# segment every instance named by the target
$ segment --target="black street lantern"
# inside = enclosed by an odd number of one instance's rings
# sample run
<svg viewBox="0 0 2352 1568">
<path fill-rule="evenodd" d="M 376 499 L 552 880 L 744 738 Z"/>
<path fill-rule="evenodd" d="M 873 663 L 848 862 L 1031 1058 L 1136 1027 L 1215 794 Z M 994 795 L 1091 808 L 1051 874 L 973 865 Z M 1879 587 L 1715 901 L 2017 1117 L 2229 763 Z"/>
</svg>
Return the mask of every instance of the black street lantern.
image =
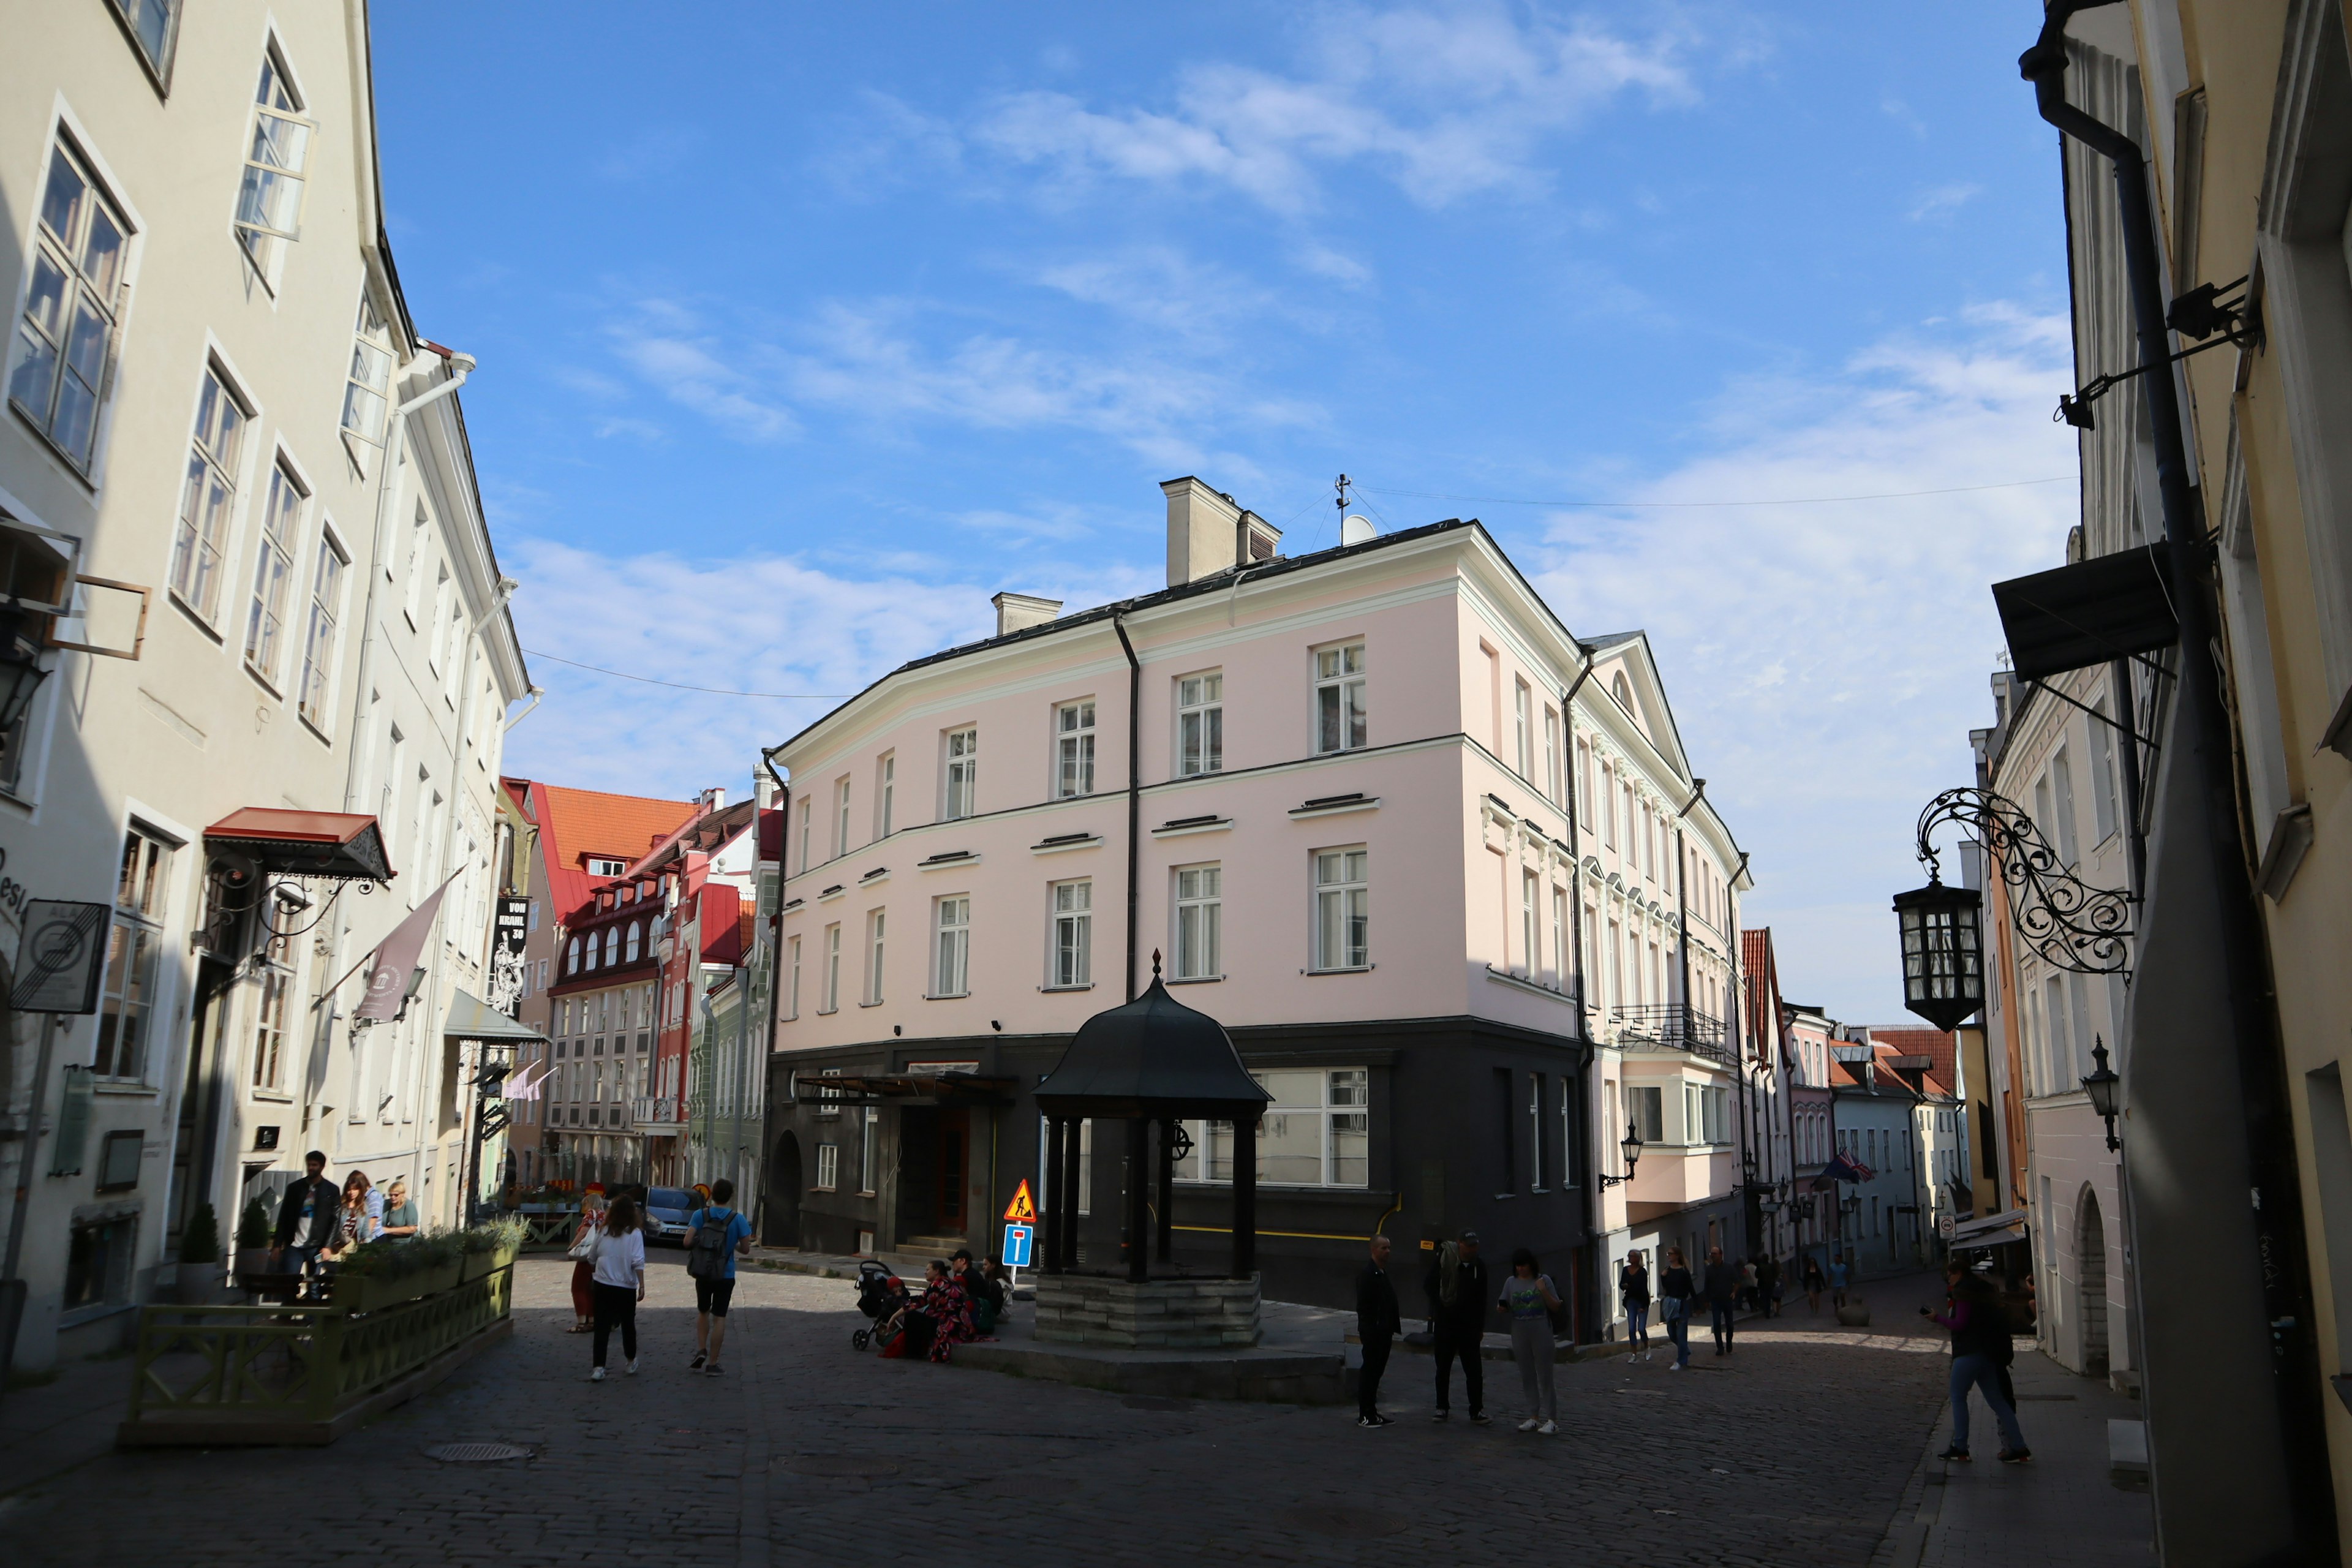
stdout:
<svg viewBox="0 0 2352 1568">
<path fill-rule="evenodd" d="M 2118 1150 L 2119 1143 L 2115 1131 L 2115 1122 L 2119 1112 L 2118 1095 L 2120 1078 L 2109 1066 L 2109 1052 L 2099 1037 L 2095 1036 L 2094 1057 L 2096 1070 L 2080 1079 L 2095 1110 L 2103 1118 L 2105 1127 L 2105 1144 L 2110 1152 Z"/>
<path fill-rule="evenodd" d="M 1600 1186 L 1604 1189 L 1629 1182 L 1633 1176 L 1643 1145 L 1637 1131 L 1630 1129 L 1619 1144 L 1623 1163 L 1624 1175 L 1613 1176 L 1602 1173 L 1598 1178 Z"/>
<path fill-rule="evenodd" d="M 1982 1009 L 1985 1005 L 1979 895 L 1972 889 L 1948 887 L 1932 872 L 1929 885 L 1895 896 L 1893 906 L 1900 925 L 1906 1006 L 1942 1030 L 1950 1031 Z"/>
</svg>

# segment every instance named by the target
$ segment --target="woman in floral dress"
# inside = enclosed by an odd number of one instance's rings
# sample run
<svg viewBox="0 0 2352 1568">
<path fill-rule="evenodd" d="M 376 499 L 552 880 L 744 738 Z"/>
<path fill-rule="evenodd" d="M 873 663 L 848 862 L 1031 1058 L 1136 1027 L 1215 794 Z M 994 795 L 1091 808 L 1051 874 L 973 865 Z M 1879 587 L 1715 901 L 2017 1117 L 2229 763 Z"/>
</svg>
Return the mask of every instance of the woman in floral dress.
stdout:
<svg viewBox="0 0 2352 1568">
<path fill-rule="evenodd" d="M 927 1289 L 919 1310 L 934 1324 L 928 1352 L 929 1361 L 943 1363 L 949 1361 L 954 1344 L 973 1341 L 977 1336 L 972 1304 L 969 1295 L 943 1261 L 934 1260 L 927 1265 Z"/>
</svg>

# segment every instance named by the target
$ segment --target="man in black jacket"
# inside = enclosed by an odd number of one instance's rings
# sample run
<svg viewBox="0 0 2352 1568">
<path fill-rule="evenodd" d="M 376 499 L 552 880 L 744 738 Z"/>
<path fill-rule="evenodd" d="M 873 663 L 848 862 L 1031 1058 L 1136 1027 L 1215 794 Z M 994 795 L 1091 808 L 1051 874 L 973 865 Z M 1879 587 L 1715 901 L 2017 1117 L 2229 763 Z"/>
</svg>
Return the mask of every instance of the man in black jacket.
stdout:
<svg viewBox="0 0 2352 1568">
<path fill-rule="evenodd" d="M 1435 1365 L 1436 1420 L 1449 1419 L 1452 1363 L 1461 1360 L 1472 1424 L 1484 1425 L 1482 1348 L 1487 1302 L 1493 1295 L 1476 1232 L 1465 1232 L 1459 1241 L 1441 1244 L 1423 1279 Z"/>
<path fill-rule="evenodd" d="M 1701 1289 L 1709 1304 L 1717 1355 L 1732 1352 L 1737 1296 L 1742 1283 L 1743 1269 L 1727 1259 L 1720 1247 L 1710 1247 Z"/>
<path fill-rule="evenodd" d="M 1360 1375 L 1360 1427 L 1381 1427 L 1393 1423 L 1377 1410 L 1379 1384 L 1389 1359 L 1393 1337 L 1402 1331 L 1400 1302 L 1387 1272 L 1391 1243 L 1385 1236 L 1376 1235 L 1370 1239 L 1369 1260 L 1356 1279 L 1356 1300 L 1362 1359 Z"/>
<path fill-rule="evenodd" d="M 328 1159 L 322 1152 L 311 1151 L 306 1157 L 306 1176 L 288 1187 L 279 1212 L 271 1251 L 272 1271 L 305 1272 L 334 1233 L 339 1218 L 339 1194 L 336 1186 L 323 1176 Z"/>
</svg>

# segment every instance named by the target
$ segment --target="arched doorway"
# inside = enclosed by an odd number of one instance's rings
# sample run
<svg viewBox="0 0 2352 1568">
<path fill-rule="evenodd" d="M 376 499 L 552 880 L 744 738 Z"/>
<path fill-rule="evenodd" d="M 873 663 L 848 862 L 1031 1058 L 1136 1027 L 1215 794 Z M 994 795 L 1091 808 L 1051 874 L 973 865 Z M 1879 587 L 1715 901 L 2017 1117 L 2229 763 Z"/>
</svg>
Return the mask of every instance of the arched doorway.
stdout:
<svg viewBox="0 0 2352 1568">
<path fill-rule="evenodd" d="M 763 1242 L 766 1246 L 800 1247 L 800 1207 L 802 1193 L 802 1163 L 796 1134 L 787 1130 L 778 1139 L 769 1165 Z"/>
<path fill-rule="evenodd" d="M 2109 1370 L 2107 1273 L 2103 1217 L 2095 1192 L 2086 1185 L 2077 1204 L 2077 1320 L 2080 1324 L 2083 1370 L 2086 1375 L 2105 1376 Z"/>
</svg>

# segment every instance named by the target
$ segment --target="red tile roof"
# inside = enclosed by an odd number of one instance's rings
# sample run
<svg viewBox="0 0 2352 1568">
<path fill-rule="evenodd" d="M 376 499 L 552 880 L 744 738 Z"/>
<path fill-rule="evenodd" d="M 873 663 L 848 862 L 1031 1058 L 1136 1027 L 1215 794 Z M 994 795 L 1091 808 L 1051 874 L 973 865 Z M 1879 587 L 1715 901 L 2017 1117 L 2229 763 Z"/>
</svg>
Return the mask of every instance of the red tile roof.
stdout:
<svg viewBox="0 0 2352 1568">
<path fill-rule="evenodd" d="M 1930 1028 L 1899 1026 L 1871 1026 L 1865 1031 L 1872 1045 L 1891 1047 L 1895 1054 L 1929 1057 L 1934 1061 L 1931 1075 L 1948 1089 L 1956 1081 L 1957 1036 Z"/>
<path fill-rule="evenodd" d="M 519 786 L 524 811 L 539 826 L 541 852 L 549 880 L 551 905 L 562 916 L 586 902 L 593 889 L 613 879 L 589 877 L 583 862 L 591 855 L 633 862 L 699 813 L 698 804 L 596 792 L 522 780 L 509 780 L 509 789 Z"/>
</svg>

